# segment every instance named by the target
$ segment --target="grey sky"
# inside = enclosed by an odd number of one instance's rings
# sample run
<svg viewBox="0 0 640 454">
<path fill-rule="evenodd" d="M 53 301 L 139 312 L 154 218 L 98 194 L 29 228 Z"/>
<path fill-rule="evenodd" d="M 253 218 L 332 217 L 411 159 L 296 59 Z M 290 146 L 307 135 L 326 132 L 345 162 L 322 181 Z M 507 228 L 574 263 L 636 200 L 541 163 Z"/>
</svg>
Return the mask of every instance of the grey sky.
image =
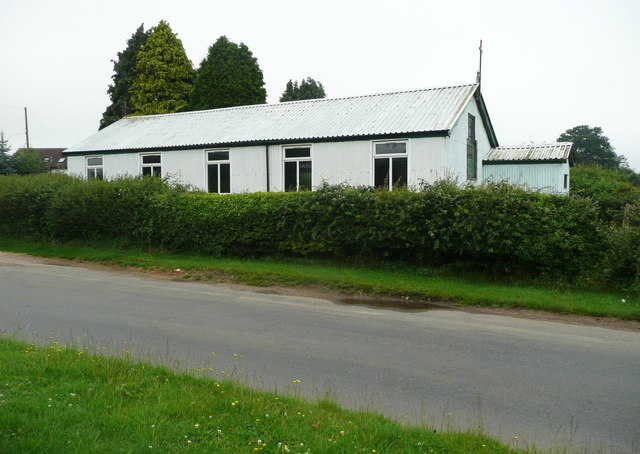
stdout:
<svg viewBox="0 0 640 454">
<path fill-rule="evenodd" d="M 13 150 L 25 145 L 23 106 L 28 108 L 31 147 L 70 147 L 95 132 L 109 100 L 106 94 L 113 68 L 111 61 L 142 22 L 147 29 L 165 18 L 182 41 L 190 59 L 197 68 L 212 43 L 223 33 L 236 42 L 242 41 L 252 50 L 264 74 L 269 102 L 277 102 L 288 80 L 310 76 L 322 82 L 330 98 L 470 83 L 474 81 L 478 63 L 478 41 L 483 38 L 484 48 L 482 90 L 500 145 L 517 145 L 527 142 L 553 142 L 565 129 L 582 124 L 601 126 L 618 153 L 626 156 L 633 168 L 640 171 L 640 146 L 637 138 L 640 98 L 640 3 L 635 0 L 538 0 L 534 2 L 484 0 L 447 2 L 399 0 L 392 1 L 257 1 L 138 0 L 98 2 L 91 0 L 3 0 L 0 9 L 0 125 Z"/>
</svg>

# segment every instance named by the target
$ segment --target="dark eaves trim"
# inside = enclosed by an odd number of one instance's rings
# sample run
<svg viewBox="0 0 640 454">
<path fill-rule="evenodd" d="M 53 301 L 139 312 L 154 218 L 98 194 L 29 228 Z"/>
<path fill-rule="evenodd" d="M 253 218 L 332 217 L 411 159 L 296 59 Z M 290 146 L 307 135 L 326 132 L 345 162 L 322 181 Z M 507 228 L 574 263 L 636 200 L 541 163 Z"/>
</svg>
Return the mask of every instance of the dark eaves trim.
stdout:
<svg viewBox="0 0 640 454">
<path fill-rule="evenodd" d="M 484 127 L 488 134 L 488 138 L 491 146 L 491 148 L 496 148 L 499 146 L 497 138 L 489 116 L 488 111 L 479 87 L 478 88 L 474 95 L 479 108 L 480 114 Z"/>
<path fill-rule="evenodd" d="M 226 148 L 255 146 L 278 145 L 283 145 L 305 143 L 349 142 L 355 141 L 420 138 L 427 137 L 444 137 L 449 135 L 449 130 L 436 131 L 384 134 L 315 138 L 304 138 L 248 141 L 244 142 L 227 142 L 178 146 L 154 147 L 98 150 L 90 151 L 81 151 L 63 152 L 64 155 L 95 155 L 129 153 L 145 153 L 161 151 L 196 150 L 214 148 Z"/>
</svg>

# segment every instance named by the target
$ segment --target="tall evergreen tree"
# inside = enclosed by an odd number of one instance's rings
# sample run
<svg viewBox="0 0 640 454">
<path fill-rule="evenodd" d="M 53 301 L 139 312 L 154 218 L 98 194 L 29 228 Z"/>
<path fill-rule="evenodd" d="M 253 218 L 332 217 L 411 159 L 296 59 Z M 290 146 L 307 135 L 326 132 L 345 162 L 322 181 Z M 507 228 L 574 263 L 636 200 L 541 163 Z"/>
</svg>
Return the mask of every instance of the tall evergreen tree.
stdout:
<svg viewBox="0 0 640 454">
<path fill-rule="evenodd" d="M 188 58 L 181 41 L 164 20 L 151 29 L 147 40 L 138 53 L 135 69 L 135 75 L 130 92 L 131 100 L 135 114 L 142 115 L 168 113 L 182 111 L 186 109 L 195 73 L 191 62 Z"/>
<path fill-rule="evenodd" d="M 285 90 L 280 98 L 280 102 L 312 99 L 325 98 L 326 94 L 323 86 L 321 82 L 317 82 L 313 79 L 308 77 L 300 82 L 300 84 L 296 81 L 289 80 Z"/>
<path fill-rule="evenodd" d="M 127 42 L 127 47 L 122 52 L 118 52 L 116 60 L 112 60 L 114 68 L 114 73 L 112 76 L 113 84 L 109 85 L 107 92 L 110 98 L 111 103 L 106 109 L 101 119 L 99 129 L 103 128 L 122 118 L 125 113 L 124 105 L 131 109 L 130 91 L 134 78 L 134 72 L 137 60 L 137 53 L 145 43 L 148 37 L 149 33 L 144 31 L 144 24 L 141 24 L 136 31 Z M 132 109 L 127 112 L 132 114 Z"/>
<path fill-rule="evenodd" d="M 12 163 L 11 157 L 9 153 L 11 149 L 8 143 L 8 139 L 5 139 L 4 132 L 0 130 L 0 175 L 5 174 L 10 174 L 14 171 Z"/>
<path fill-rule="evenodd" d="M 191 94 L 189 106 L 190 110 L 200 110 L 244 105 L 261 104 L 266 102 L 266 90 L 264 86 L 263 74 L 258 64 L 257 60 L 247 46 L 243 42 L 239 45 L 228 40 L 227 36 L 222 36 L 209 48 L 207 56 L 202 62 L 198 70 Z"/>
</svg>

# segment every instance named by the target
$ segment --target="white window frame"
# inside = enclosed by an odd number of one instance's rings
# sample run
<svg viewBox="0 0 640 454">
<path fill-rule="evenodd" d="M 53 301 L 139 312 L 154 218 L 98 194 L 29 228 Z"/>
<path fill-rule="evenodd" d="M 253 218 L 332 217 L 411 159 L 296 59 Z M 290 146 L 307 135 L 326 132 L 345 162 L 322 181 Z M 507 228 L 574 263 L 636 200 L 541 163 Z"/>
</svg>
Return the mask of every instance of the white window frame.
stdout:
<svg viewBox="0 0 640 454">
<path fill-rule="evenodd" d="M 229 194 L 233 191 L 231 190 L 232 182 L 232 175 L 231 170 L 232 168 L 230 160 L 231 153 L 229 148 L 222 148 L 220 149 L 210 149 L 204 150 L 205 166 L 205 188 L 208 193 L 209 191 L 209 165 L 217 165 L 218 181 L 218 191 L 210 193 L 225 194 Z M 229 192 L 220 192 L 220 186 L 221 182 L 220 173 L 220 166 L 225 164 L 229 165 Z M 224 152 L 228 153 L 227 159 L 209 160 L 209 153 L 213 152 Z"/>
<path fill-rule="evenodd" d="M 407 173 L 406 177 L 407 179 L 406 184 L 408 187 L 409 181 L 410 168 L 411 163 L 410 156 L 410 143 L 409 139 L 399 139 L 395 140 L 384 140 L 372 141 L 371 179 L 371 186 L 375 187 L 375 163 L 376 159 L 389 159 L 389 174 L 390 176 L 387 189 L 392 192 L 394 179 L 392 174 L 393 170 L 392 159 L 395 157 L 402 157 L 407 159 Z M 393 143 L 405 143 L 405 153 L 376 153 L 378 145 L 385 144 L 390 144 Z"/>
<path fill-rule="evenodd" d="M 283 191 L 287 192 L 285 172 L 285 167 L 287 162 L 296 162 L 296 192 L 300 191 L 300 162 L 309 162 L 311 165 L 311 178 L 310 189 L 313 189 L 313 149 L 312 144 L 297 144 L 293 145 L 282 146 L 282 185 Z M 287 157 L 286 154 L 287 150 L 298 148 L 309 148 L 309 156 L 295 157 Z"/>
<path fill-rule="evenodd" d="M 140 175 L 144 175 L 144 168 L 150 168 L 150 176 L 157 176 L 162 177 L 162 153 L 145 153 L 140 155 Z M 144 158 L 149 156 L 157 156 L 161 159 L 159 163 L 144 163 Z M 155 175 L 154 170 L 156 167 L 160 169 L 160 175 Z"/>
<path fill-rule="evenodd" d="M 85 174 L 88 179 L 104 179 L 104 157 L 101 155 L 91 155 L 85 157 Z M 100 158 L 101 160 L 101 164 L 89 164 L 89 159 Z M 101 176 L 99 177 L 96 176 L 96 171 L 101 170 Z M 93 171 L 94 175 L 90 177 L 90 171 Z"/>
</svg>

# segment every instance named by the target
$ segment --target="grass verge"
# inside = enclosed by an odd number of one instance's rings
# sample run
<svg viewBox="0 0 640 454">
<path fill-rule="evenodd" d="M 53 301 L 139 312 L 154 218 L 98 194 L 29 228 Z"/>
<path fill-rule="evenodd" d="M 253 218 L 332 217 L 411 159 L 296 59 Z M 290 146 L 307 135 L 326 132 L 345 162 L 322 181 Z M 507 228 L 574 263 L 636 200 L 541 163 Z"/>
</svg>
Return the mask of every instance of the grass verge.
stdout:
<svg viewBox="0 0 640 454">
<path fill-rule="evenodd" d="M 40 347 L 3 337 L 0 343 L 0 453 L 127 453 L 131 452 L 276 453 L 506 453 L 518 452 L 482 435 L 471 433 L 435 433 L 431 429 L 405 426 L 373 413 L 347 411 L 328 400 L 309 402 L 299 398 L 251 390 L 230 381 L 217 381 L 122 358 L 103 357 L 86 351 L 53 343 L 47 347 Z"/>
<path fill-rule="evenodd" d="M 451 275 L 437 270 L 402 266 L 390 267 L 358 267 L 305 258 L 265 258 L 261 259 L 217 257 L 153 253 L 137 250 L 127 250 L 115 248 L 61 245 L 0 238 L 0 250 L 25 253 L 37 256 L 70 259 L 159 271 L 179 269 L 188 271 L 184 276 L 194 279 L 227 279 L 253 285 L 319 285 L 356 292 L 397 295 L 453 301 L 459 304 L 542 310 L 553 312 L 594 316 L 607 316 L 627 320 L 640 320 L 640 299 L 636 296 L 581 290 L 558 290 L 546 287 L 514 283 L 489 282 L 477 277 Z"/>
</svg>

